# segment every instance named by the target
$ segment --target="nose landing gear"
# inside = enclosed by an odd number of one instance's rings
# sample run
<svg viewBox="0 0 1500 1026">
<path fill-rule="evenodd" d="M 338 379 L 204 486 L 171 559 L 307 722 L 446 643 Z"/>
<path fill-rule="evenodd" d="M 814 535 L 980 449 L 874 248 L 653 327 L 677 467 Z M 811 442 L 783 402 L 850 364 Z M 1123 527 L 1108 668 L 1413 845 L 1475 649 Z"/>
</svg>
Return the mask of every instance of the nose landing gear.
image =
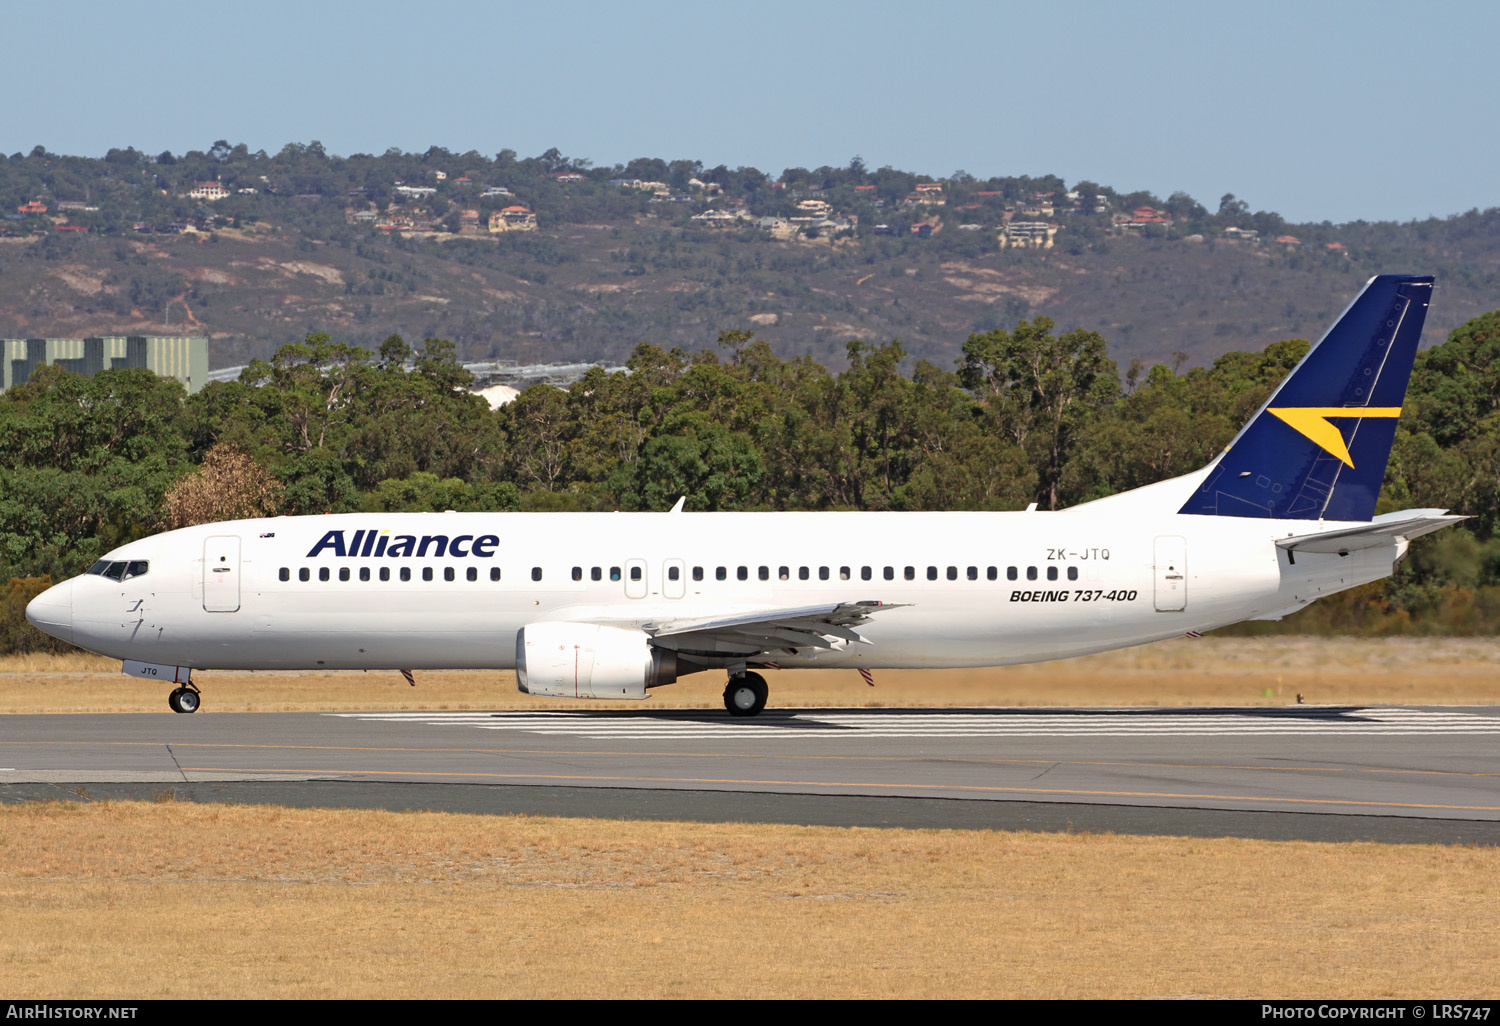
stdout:
<svg viewBox="0 0 1500 1026">
<path fill-rule="evenodd" d="M 190 681 L 187 685 L 176 688 L 169 694 L 168 703 L 173 712 L 186 714 L 195 713 L 199 709 L 201 695 L 198 689 Z"/>
<path fill-rule="evenodd" d="M 768 696 L 768 687 L 764 677 L 751 671 L 740 674 L 730 677 L 723 694 L 725 707 L 733 716 L 748 717 L 757 715 L 764 709 Z"/>
</svg>

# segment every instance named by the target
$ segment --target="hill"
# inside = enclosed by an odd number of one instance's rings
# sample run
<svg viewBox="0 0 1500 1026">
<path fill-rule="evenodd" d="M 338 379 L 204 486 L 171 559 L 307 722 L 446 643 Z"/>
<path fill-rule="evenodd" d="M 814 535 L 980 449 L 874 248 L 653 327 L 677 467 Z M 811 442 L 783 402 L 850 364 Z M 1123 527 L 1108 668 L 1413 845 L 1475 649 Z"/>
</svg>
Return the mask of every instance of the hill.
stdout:
<svg viewBox="0 0 1500 1026">
<path fill-rule="evenodd" d="M 0 226 L 0 337 L 27 337 L 174 331 L 209 334 L 216 367 L 267 357 L 285 342 L 319 330 L 370 347 L 389 335 L 449 338 L 465 359 L 623 360 L 640 341 L 697 350 L 731 326 L 756 331 L 779 351 L 840 366 L 848 339 L 900 339 L 910 355 L 952 368 L 968 334 L 1038 316 L 1105 334 L 1115 361 L 1206 363 L 1224 352 L 1320 333 L 1369 275 L 1382 271 L 1436 272 L 1441 290 L 1427 323 L 1428 344 L 1500 302 L 1500 209 L 1405 224 L 1293 225 L 1225 196 L 1214 213 L 1181 193 L 1166 200 L 1048 176 L 933 181 L 886 168 L 788 169 L 775 181 L 761 171 L 646 159 L 603 170 L 553 152 L 532 158 L 447 153 L 330 156 L 315 143 L 267 155 L 220 142 L 206 151 L 151 157 L 126 149 L 94 160 L 35 151 L 0 159 L 0 197 L 9 213 Z"/>
</svg>

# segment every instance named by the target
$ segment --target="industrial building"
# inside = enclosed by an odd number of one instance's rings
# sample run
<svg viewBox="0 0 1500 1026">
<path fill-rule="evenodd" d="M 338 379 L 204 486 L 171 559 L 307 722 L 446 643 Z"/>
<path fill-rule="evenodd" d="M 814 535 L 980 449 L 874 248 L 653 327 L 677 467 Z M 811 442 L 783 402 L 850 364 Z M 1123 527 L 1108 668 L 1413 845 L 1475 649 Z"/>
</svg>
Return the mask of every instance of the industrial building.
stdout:
<svg viewBox="0 0 1500 1026">
<path fill-rule="evenodd" d="M 183 383 L 190 394 L 200 390 L 208 383 L 208 338 L 202 337 L 130 335 L 64 339 L 0 339 L 0 391 L 28 381 L 35 369 L 44 364 L 57 364 L 72 372 L 90 375 L 106 369 L 125 368 L 144 368 L 164 377 L 172 377 Z"/>
</svg>

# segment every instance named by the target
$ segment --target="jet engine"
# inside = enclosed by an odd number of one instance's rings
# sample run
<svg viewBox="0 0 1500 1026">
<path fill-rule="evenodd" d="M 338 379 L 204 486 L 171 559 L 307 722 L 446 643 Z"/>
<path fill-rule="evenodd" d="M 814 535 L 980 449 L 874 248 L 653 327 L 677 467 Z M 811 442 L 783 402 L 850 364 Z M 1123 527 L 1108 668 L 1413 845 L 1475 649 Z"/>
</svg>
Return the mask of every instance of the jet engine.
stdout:
<svg viewBox="0 0 1500 1026">
<path fill-rule="evenodd" d="M 646 633 L 634 629 L 573 622 L 540 622 L 527 625 L 516 634 L 517 690 L 537 696 L 644 700 L 647 688 L 673 683 L 679 674 L 675 652 L 653 648 Z"/>
</svg>

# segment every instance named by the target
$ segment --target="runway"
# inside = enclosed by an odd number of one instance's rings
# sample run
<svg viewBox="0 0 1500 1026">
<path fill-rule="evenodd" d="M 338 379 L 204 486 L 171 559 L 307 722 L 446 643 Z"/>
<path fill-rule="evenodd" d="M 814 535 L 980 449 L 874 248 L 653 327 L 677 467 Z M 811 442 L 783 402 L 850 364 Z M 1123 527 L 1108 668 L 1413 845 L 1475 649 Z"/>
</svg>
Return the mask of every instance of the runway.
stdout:
<svg viewBox="0 0 1500 1026">
<path fill-rule="evenodd" d="M 1500 844 L 1500 707 L 1298 706 L 1253 708 L 790 709 L 742 721 L 716 711 L 451 712 L 9 716 L 0 721 L 0 802 L 51 798 L 162 797 L 322 806 L 883 826 L 1090 830 L 1133 833 Z"/>
</svg>

